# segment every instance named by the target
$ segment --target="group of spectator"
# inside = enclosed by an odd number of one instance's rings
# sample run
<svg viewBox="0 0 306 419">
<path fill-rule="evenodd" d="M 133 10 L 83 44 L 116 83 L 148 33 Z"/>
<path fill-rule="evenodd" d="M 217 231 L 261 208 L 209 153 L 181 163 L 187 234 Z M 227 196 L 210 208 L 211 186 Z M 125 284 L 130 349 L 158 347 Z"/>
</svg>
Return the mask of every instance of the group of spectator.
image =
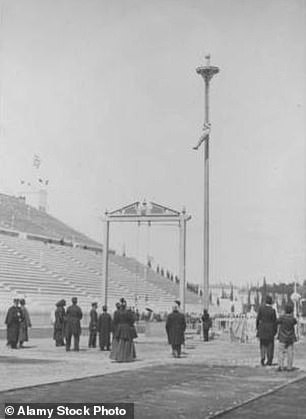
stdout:
<svg viewBox="0 0 306 419">
<path fill-rule="evenodd" d="M 271 366 L 273 361 L 274 353 L 274 342 L 276 334 L 279 341 L 278 349 L 278 370 L 282 371 L 285 369 L 289 371 L 293 369 L 293 358 L 294 342 L 296 342 L 295 326 L 297 322 L 293 315 L 293 305 L 288 303 L 285 307 L 285 313 L 277 318 L 276 312 L 272 305 L 272 298 L 269 294 L 265 299 L 265 303 L 259 308 L 256 320 L 257 337 L 259 338 L 260 346 L 260 361 L 262 366 Z M 287 358 L 287 364 L 285 367 L 285 358 Z"/>
<path fill-rule="evenodd" d="M 88 348 L 97 348 L 97 337 L 99 334 L 99 344 L 100 350 L 110 351 L 110 358 L 118 362 L 126 362 L 134 360 L 136 356 L 135 346 L 133 340 L 138 336 L 134 325 L 137 318 L 137 314 L 127 307 L 126 299 L 122 298 L 116 305 L 116 309 L 112 317 L 107 311 L 107 306 L 103 304 L 101 314 L 97 312 L 98 306 L 98 302 L 93 302 L 90 313 Z M 79 341 L 81 333 L 81 320 L 83 316 L 82 310 L 77 303 L 77 297 L 72 297 L 72 304 L 65 310 L 66 300 L 61 300 L 57 303 L 54 318 L 54 338 L 56 346 L 66 346 L 66 351 L 70 351 L 72 336 L 74 339 L 74 351 L 79 351 Z"/>
<path fill-rule="evenodd" d="M 71 301 L 73 303 L 65 310 L 66 303 L 67 302 L 63 299 L 56 303 L 56 309 L 54 313 L 54 318 L 53 337 L 56 346 L 65 346 L 67 352 L 71 351 L 71 342 L 73 336 L 74 342 L 74 351 L 79 351 L 79 344 L 81 332 L 81 320 L 83 316 L 82 310 L 79 306 L 77 297 L 73 297 Z"/>
<path fill-rule="evenodd" d="M 13 300 L 13 305 L 9 308 L 5 319 L 5 323 L 7 327 L 7 345 L 13 349 L 24 348 L 24 342 L 28 342 L 28 328 L 31 327 L 31 322 L 30 317 L 28 311 L 26 307 L 26 303 L 25 299 L 17 299 L 17 298 Z"/>
<path fill-rule="evenodd" d="M 119 362 L 126 362 L 134 360 L 136 356 L 134 340 L 137 336 L 135 324 L 140 318 L 140 314 L 127 307 L 126 299 L 120 298 L 112 317 L 107 311 L 106 305 L 102 306 L 102 312 L 98 314 L 98 303 L 93 302 L 90 314 L 88 348 L 97 348 L 97 338 L 99 334 L 99 344 L 100 350 L 110 351 L 110 359 Z M 259 308 L 256 319 L 256 329 L 260 344 L 260 361 L 262 366 L 271 366 L 273 361 L 275 336 L 277 335 L 279 342 L 278 360 L 279 370 L 293 370 L 293 350 L 296 339 L 295 328 L 297 321 L 293 315 L 293 305 L 287 304 L 285 308 L 285 313 L 277 318 L 276 312 L 272 305 L 272 297 L 268 295 L 263 305 Z M 71 350 L 72 336 L 74 340 L 74 351 L 79 351 L 79 344 L 81 332 L 81 321 L 83 314 L 76 297 L 72 297 L 72 305 L 65 309 L 66 303 L 64 299 L 57 302 L 54 314 L 53 331 L 53 336 L 56 346 L 65 346 L 67 352 Z M 8 309 L 5 321 L 7 328 L 7 345 L 14 349 L 23 348 L 28 339 L 28 328 L 32 326 L 25 299 L 14 299 L 13 305 Z M 175 301 L 172 312 L 166 318 L 166 330 L 168 341 L 172 349 L 172 356 L 181 357 L 181 346 L 185 343 L 186 316 L 181 310 L 179 301 Z M 212 320 L 207 310 L 204 310 L 201 320 L 203 331 L 203 338 L 206 343 L 209 339 L 209 331 L 212 326 Z M 285 368 L 285 357 L 287 357 L 287 364 Z"/>
</svg>

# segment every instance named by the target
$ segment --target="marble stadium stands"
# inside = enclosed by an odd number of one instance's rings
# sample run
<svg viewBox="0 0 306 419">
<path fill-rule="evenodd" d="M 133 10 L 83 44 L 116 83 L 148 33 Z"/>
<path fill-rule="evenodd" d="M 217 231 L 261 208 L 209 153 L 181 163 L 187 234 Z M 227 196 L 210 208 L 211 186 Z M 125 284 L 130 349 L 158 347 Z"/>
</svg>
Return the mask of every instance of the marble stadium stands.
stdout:
<svg viewBox="0 0 306 419">
<path fill-rule="evenodd" d="M 49 313 L 54 307 L 55 302 L 64 297 L 69 302 L 72 296 L 77 296 L 83 306 L 89 307 L 92 301 L 102 302 L 102 248 L 100 244 L 67 226 L 53 217 L 26 204 L 23 199 L 0 194 L 0 312 L 5 311 L 14 297 L 26 297 L 28 306 L 34 311 Z M 120 297 L 125 297 L 130 306 L 135 306 L 142 310 L 148 307 L 155 311 L 168 311 L 179 294 L 179 289 L 178 285 L 141 264 L 133 258 L 123 257 L 110 251 L 109 266 L 109 285 L 108 306 L 113 307 Z M 191 306 L 196 306 L 199 302 L 197 295 L 186 290 L 186 302 Z"/>
</svg>

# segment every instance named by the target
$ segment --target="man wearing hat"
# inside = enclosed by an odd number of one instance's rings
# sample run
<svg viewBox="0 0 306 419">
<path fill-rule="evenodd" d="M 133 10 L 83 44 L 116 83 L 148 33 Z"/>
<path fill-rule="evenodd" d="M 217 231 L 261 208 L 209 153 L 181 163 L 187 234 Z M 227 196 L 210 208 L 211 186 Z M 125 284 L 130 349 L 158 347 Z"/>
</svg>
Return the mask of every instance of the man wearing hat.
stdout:
<svg viewBox="0 0 306 419">
<path fill-rule="evenodd" d="M 74 350 L 79 352 L 79 342 L 81 331 L 81 326 L 80 322 L 82 318 L 82 312 L 81 308 L 77 304 L 77 297 L 72 297 L 72 305 L 67 308 L 66 317 L 66 351 L 70 351 L 72 335 L 74 338 Z"/>
<path fill-rule="evenodd" d="M 177 309 L 179 312 L 183 312 L 181 310 L 181 304 L 180 300 L 176 300 L 174 301 L 174 305 L 178 306 L 177 307 Z"/>
<path fill-rule="evenodd" d="M 99 339 L 99 344 L 100 348 L 102 351 L 106 349 L 108 352 L 110 349 L 110 337 L 112 326 L 112 321 L 111 317 L 109 313 L 107 313 L 107 306 L 104 305 L 102 310 L 103 310 L 99 317 L 98 323 Z"/>
<path fill-rule="evenodd" d="M 272 364 L 274 353 L 274 339 L 277 332 L 277 318 L 275 310 L 272 306 L 272 298 L 270 295 L 266 295 L 265 304 L 261 305 L 258 312 L 256 322 L 257 336 L 260 341 L 260 349 L 261 365 L 264 366 L 266 365 L 271 366 Z"/>
<path fill-rule="evenodd" d="M 89 348 L 96 348 L 97 327 L 98 319 L 97 309 L 98 305 L 96 302 L 92 303 L 92 308 L 90 312 L 89 332 L 89 340 L 88 344 Z"/>
<path fill-rule="evenodd" d="M 203 337 L 205 342 L 209 341 L 209 330 L 212 326 L 212 320 L 209 314 L 207 309 L 204 309 L 202 317 L 201 316 L 203 331 Z"/>
<path fill-rule="evenodd" d="M 173 311 L 168 316 L 166 323 L 166 330 L 168 339 L 168 343 L 171 344 L 173 357 L 180 358 L 181 354 L 181 345 L 184 344 L 184 334 L 186 327 L 186 323 L 184 314 L 180 312 L 177 304 L 173 307 Z"/>
<path fill-rule="evenodd" d="M 13 300 L 13 304 L 14 305 L 9 308 L 6 316 L 5 323 L 7 326 L 7 345 L 12 347 L 10 348 L 14 349 L 17 349 L 18 338 L 19 336 L 20 324 L 22 320 L 22 313 L 19 304 L 19 299 L 15 299 Z"/>
<path fill-rule="evenodd" d="M 29 313 L 26 307 L 26 302 L 24 298 L 20 299 L 20 308 L 22 315 L 19 332 L 19 344 L 20 348 L 23 348 L 23 343 L 28 341 L 28 328 L 32 327 Z"/>
</svg>

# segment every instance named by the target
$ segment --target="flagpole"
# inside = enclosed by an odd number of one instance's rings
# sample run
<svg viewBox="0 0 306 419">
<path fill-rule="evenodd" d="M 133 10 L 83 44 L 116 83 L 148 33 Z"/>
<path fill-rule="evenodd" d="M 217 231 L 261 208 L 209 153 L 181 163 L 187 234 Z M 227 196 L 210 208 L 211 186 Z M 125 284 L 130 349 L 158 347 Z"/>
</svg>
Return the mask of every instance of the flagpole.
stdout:
<svg viewBox="0 0 306 419">
<path fill-rule="evenodd" d="M 204 144 L 204 246 L 203 250 L 204 256 L 203 287 L 203 300 L 204 309 L 209 309 L 209 141 L 210 137 L 208 135 Z M 209 117 L 209 93 L 210 81 L 214 75 L 219 72 L 219 68 L 215 66 L 210 66 L 210 55 L 206 55 L 206 65 L 196 69 L 196 72 L 202 76 L 204 80 L 205 86 L 204 113 L 204 124 L 206 125 L 210 124 Z"/>
</svg>

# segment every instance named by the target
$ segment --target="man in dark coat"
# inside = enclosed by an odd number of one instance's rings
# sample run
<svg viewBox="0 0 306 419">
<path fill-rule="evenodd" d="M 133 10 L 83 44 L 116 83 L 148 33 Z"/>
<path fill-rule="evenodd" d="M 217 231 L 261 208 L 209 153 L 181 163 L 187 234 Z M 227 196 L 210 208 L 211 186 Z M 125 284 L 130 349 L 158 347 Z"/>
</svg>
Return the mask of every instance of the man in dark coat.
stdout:
<svg viewBox="0 0 306 419">
<path fill-rule="evenodd" d="M 82 310 L 77 304 L 78 301 L 76 297 L 72 297 L 72 305 L 67 308 L 66 317 L 66 351 L 70 351 L 71 341 L 73 335 L 74 339 L 74 350 L 79 352 L 79 342 L 81 331 L 81 326 L 80 321 L 82 318 Z"/>
<path fill-rule="evenodd" d="M 100 314 L 98 321 L 99 343 L 100 348 L 102 351 L 106 349 L 108 352 L 110 349 L 110 336 L 112 328 L 112 321 L 111 316 L 107 311 L 107 306 L 104 305 L 102 310 L 104 311 Z"/>
<path fill-rule="evenodd" d="M 95 302 L 93 303 L 92 304 L 92 308 L 90 312 L 89 332 L 89 342 L 88 344 L 89 348 L 96 348 L 97 327 L 98 325 L 98 317 L 97 308 L 98 304 Z"/>
<path fill-rule="evenodd" d="M 20 348 L 24 348 L 23 343 L 28 341 L 28 328 L 32 327 L 29 313 L 26 307 L 26 302 L 24 298 L 20 299 L 20 308 L 22 315 L 19 331 L 19 337 L 18 339 Z"/>
<path fill-rule="evenodd" d="M 7 345 L 12 347 L 10 348 L 14 349 L 17 349 L 18 338 L 19 336 L 20 324 L 23 319 L 21 310 L 19 306 L 19 299 L 14 299 L 14 304 L 9 309 L 6 316 L 5 323 L 7 326 Z"/>
<path fill-rule="evenodd" d="M 184 342 L 184 334 L 186 327 L 186 323 L 184 314 L 179 312 L 177 304 L 173 307 L 173 311 L 168 317 L 166 323 L 166 330 L 168 339 L 168 343 L 172 346 L 172 353 L 174 357 L 180 357 L 181 353 L 181 346 Z"/>
<path fill-rule="evenodd" d="M 211 319 L 207 310 L 208 309 L 204 309 L 202 317 L 202 321 L 203 333 L 204 341 L 208 341 L 209 339 L 209 330 L 212 326 L 212 319 Z"/>
<path fill-rule="evenodd" d="M 257 336 L 260 341 L 260 347 L 261 365 L 266 365 L 271 366 L 272 364 L 274 353 L 274 340 L 277 330 L 277 320 L 276 313 L 272 305 L 272 298 L 269 294 L 265 299 L 265 304 L 259 307 L 259 309 L 256 321 Z M 265 364 L 265 359 L 267 360 Z"/>
</svg>

